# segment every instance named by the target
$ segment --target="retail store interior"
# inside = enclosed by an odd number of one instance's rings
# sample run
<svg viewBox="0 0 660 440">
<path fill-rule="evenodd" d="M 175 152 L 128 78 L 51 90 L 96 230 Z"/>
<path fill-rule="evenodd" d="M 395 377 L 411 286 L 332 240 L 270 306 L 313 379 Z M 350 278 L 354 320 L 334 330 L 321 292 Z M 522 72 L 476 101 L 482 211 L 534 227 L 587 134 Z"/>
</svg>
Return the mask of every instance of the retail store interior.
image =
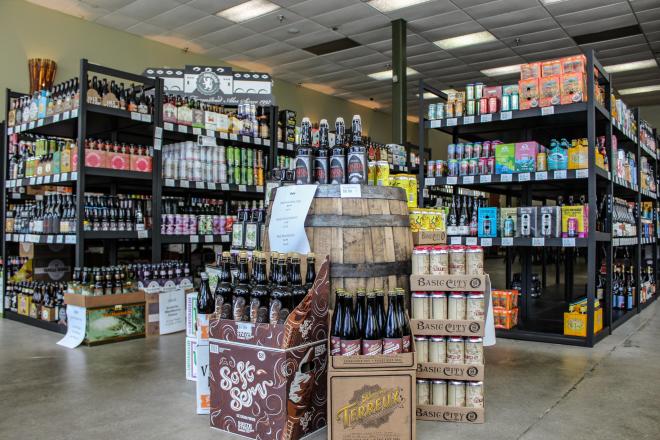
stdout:
<svg viewBox="0 0 660 440">
<path fill-rule="evenodd" d="M 0 439 L 34 438 L 297 439 L 660 439 L 660 320 L 656 298 L 660 236 L 660 0 L 6 0 L 0 2 L 0 127 L 2 131 L 2 261 L 0 323 Z"/>
</svg>

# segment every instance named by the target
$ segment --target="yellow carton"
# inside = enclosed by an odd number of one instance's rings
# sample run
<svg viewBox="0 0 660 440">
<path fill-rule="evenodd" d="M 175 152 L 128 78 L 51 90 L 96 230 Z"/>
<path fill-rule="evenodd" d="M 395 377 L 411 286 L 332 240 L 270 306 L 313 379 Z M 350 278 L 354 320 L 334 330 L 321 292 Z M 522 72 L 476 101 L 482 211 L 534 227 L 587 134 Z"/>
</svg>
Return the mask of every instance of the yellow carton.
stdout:
<svg viewBox="0 0 660 440">
<path fill-rule="evenodd" d="M 575 336 L 586 337 L 587 333 L 587 314 L 564 312 L 564 335 L 569 336 Z M 603 327 L 603 312 L 602 308 L 595 309 L 594 318 L 594 334 L 598 333 Z"/>
<path fill-rule="evenodd" d="M 29 316 L 31 307 L 31 297 L 26 295 L 20 294 L 18 295 L 17 304 L 17 313 L 21 315 L 28 316 Z"/>
</svg>

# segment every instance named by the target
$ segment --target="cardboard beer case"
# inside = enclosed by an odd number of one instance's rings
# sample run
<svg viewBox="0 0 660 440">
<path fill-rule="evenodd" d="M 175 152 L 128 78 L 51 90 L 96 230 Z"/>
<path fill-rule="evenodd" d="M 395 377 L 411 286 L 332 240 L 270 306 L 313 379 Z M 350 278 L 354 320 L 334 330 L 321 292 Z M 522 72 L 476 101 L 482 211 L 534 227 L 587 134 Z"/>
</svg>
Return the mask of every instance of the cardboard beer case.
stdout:
<svg viewBox="0 0 660 440">
<path fill-rule="evenodd" d="M 450 380 L 473 381 L 482 381 L 484 378 L 484 364 L 459 364 L 437 363 L 426 362 L 417 364 L 417 379 L 439 379 Z"/>
<path fill-rule="evenodd" d="M 477 423 L 484 423 L 484 415 L 485 411 L 483 407 L 479 408 L 463 407 L 435 406 L 433 405 L 417 405 L 417 420 L 437 421 L 448 422 Z"/>
<path fill-rule="evenodd" d="M 421 245 L 446 244 L 447 240 L 446 231 L 421 231 L 417 232 L 412 232 L 413 242 L 414 246 Z"/>
<path fill-rule="evenodd" d="M 209 377 L 211 396 L 210 422 L 212 427 L 249 438 L 264 440 L 268 439 L 297 440 L 326 426 L 326 389 L 328 357 L 327 341 L 328 335 L 329 261 L 327 257 L 318 271 L 314 285 L 301 302 L 290 314 L 285 324 L 257 324 L 212 318 L 209 323 L 210 363 Z"/>
</svg>

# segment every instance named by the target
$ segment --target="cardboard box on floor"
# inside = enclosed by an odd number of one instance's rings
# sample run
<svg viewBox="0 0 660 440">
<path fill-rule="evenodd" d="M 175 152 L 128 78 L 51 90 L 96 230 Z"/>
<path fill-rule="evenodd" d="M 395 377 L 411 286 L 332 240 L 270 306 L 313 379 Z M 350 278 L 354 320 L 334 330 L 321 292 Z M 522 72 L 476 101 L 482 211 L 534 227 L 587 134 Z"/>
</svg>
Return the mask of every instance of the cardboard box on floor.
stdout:
<svg viewBox="0 0 660 440">
<path fill-rule="evenodd" d="M 297 440 L 326 426 L 326 394 L 329 276 L 329 262 L 327 257 L 319 270 L 313 287 L 290 315 L 285 324 L 256 324 L 219 319 L 211 319 L 209 325 L 210 353 L 211 427 L 250 438 L 262 440 L 271 439 Z"/>
<path fill-rule="evenodd" d="M 182 288 L 172 287 L 151 287 L 145 289 L 146 315 L 146 337 L 158 336 L 162 334 L 168 334 L 185 330 L 186 323 L 186 314 L 187 310 L 185 301 L 186 293 L 192 292 L 192 289 L 186 290 Z M 167 322 L 161 327 L 161 314 L 167 318 Z M 163 298 L 167 298 L 168 304 L 163 305 Z M 165 309 L 161 310 L 162 305 Z"/>
</svg>

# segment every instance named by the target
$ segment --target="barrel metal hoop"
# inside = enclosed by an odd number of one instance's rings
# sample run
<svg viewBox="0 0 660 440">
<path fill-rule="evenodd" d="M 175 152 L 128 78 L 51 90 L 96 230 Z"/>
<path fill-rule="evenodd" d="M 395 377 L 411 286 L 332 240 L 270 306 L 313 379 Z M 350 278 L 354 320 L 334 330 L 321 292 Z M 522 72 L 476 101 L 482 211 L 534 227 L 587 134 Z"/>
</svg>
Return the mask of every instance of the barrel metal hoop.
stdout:
<svg viewBox="0 0 660 440">
<path fill-rule="evenodd" d="M 357 216 L 352 216 L 329 214 L 315 214 L 307 217 L 305 224 L 306 227 L 327 227 L 350 228 L 394 227 L 409 227 L 410 220 L 408 215 L 379 215 Z"/>
<path fill-rule="evenodd" d="M 337 263 L 331 262 L 330 267 L 331 277 L 340 278 L 367 278 L 382 277 L 404 275 L 409 275 L 411 271 L 411 261 L 397 261 L 395 262 L 365 263 Z"/>
</svg>

